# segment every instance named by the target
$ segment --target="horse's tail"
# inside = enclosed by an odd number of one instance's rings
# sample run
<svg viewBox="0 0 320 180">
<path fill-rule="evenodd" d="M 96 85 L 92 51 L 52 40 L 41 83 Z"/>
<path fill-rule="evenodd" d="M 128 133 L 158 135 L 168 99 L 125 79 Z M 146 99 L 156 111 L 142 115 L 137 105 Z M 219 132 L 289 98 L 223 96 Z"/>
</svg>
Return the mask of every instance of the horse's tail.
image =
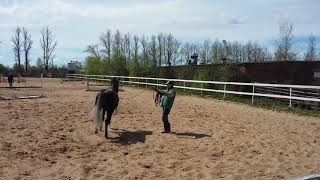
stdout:
<svg viewBox="0 0 320 180">
<path fill-rule="evenodd" d="M 96 134 L 98 131 L 102 126 L 103 121 L 102 112 L 103 114 L 102 99 L 101 94 L 99 93 L 96 98 L 96 101 L 93 113 L 93 117 L 95 124 L 96 128 L 95 126 Z"/>
</svg>

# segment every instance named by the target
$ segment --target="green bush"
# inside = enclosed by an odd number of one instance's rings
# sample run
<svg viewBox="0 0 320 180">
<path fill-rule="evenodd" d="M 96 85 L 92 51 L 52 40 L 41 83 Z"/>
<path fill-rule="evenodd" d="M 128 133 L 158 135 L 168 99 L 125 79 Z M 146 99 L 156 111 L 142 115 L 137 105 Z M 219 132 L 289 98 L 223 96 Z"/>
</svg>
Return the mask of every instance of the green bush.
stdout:
<svg viewBox="0 0 320 180">
<path fill-rule="evenodd" d="M 0 64 L 0 74 L 5 74 L 9 73 L 10 69 L 2 64 Z"/>
<path fill-rule="evenodd" d="M 96 74 L 100 74 L 103 73 L 99 70 L 101 69 L 105 69 L 101 66 L 105 66 L 106 65 L 101 62 L 103 61 L 99 59 L 101 58 L 89 57 L 86 59 L 85 66 L 85 73 L 88 74 L 92 75 Z"/>
</svg>

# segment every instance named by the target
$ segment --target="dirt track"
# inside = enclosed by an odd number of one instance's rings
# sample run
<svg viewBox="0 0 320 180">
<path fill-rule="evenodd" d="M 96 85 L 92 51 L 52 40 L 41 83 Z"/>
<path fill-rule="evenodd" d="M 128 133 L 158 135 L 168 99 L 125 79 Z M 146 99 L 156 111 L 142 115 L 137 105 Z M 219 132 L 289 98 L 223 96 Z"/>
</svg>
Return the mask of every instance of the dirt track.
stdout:
<svg viewBox="0 0 320 180">
<path fill-rule="evenodd" d="M 0 101 L 0 179 L 282 179 L 320 173 L 320 119 L 270 111 L 237 104 L 208 99 L 178 95 L 173 109 L 170 115 L 173 134 L 162 134 L 161 110 L 153 105 L 152 92 L 126 87 L 120 94 L 121 99 L 118 112 L 112 119 L 111 140 L 107 140 L 103 137 L 103 133 L 94 134 L 94 125 L 89 116 L 96 92 L 84 92 L 85 84 L 77 83 L 70 83 L 60 84 L 58 80 L 51 79 L 45 81 L 45 93 L 48 98 L 28 100 Z"/>
</svg>

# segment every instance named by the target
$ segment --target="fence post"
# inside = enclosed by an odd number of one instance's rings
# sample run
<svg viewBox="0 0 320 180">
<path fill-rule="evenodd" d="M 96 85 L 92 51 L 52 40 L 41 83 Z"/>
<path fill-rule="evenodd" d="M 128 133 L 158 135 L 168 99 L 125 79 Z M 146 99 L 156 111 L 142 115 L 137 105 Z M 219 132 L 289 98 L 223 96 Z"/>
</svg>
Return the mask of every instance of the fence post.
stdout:
<svg viewBox="0 0 320 180">
<path fill-rule="evenodd" d="M 252 100 L 252 105 L 254 101 L 254 94 L 255 86 L 253 85 Z"/>
<path fill-rule="evenodd" d="M 86 78 L 87 82 L 87 90 L 89 90 L 89 80 L 90 79 Z"/>
<path fill-rule="evenodd" d="M 292 88 L 290 88 L 290 100 L 289 107 L 292 107 L 292 101 L 291 96 L 292 98 Z"/>
<path fill-rule="evenodd" d="M 204 83 L 201 83 L 201 86 L 203 90 L 204 87 Z M 203 92 L 201 89 L 201 96 L 203 96 Z"/>
<path fill-rule="evenodd" d="M 186 88 L 185 90 L 186 84 L 184 80 L 183 84 L 184 88 L 184 94 L 186 90 Z"/>
<path fill-rule="evenodd" d="M 145 87 L 147 88 L 147 82 L 148 82 L 146 78 L 146 83 Z"/>
<path fill-rule="evenodd" d="M 41 73 L 41 89 L 43 86 L 43 73 Z"/>
<path fill-rule="evenodd" d="M 121 90 L 123 90 L 123 83 L 122 83 L 124 80 L 124 78 L 119 78 L 119 85 Z"/>
<path fill-rule="evenodd" d="M 223 100 L 225 100 L 226 92 L 225 93 L 226 89 L 226 84 L 224 84 L 224 93 Z"/>
</svg>

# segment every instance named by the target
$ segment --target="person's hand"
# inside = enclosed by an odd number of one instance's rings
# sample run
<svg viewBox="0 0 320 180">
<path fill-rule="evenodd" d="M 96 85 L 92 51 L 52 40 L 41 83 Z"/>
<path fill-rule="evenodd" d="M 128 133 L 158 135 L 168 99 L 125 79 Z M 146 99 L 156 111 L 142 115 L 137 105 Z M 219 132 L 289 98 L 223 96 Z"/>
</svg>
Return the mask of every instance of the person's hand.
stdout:
<svg viewBox="0 0 320 180">
<path fill-rule="evenodd" d="M 160 90 L 154 87 L 152 88 L 155 92 L 160 93 Z"/>
</svg>

